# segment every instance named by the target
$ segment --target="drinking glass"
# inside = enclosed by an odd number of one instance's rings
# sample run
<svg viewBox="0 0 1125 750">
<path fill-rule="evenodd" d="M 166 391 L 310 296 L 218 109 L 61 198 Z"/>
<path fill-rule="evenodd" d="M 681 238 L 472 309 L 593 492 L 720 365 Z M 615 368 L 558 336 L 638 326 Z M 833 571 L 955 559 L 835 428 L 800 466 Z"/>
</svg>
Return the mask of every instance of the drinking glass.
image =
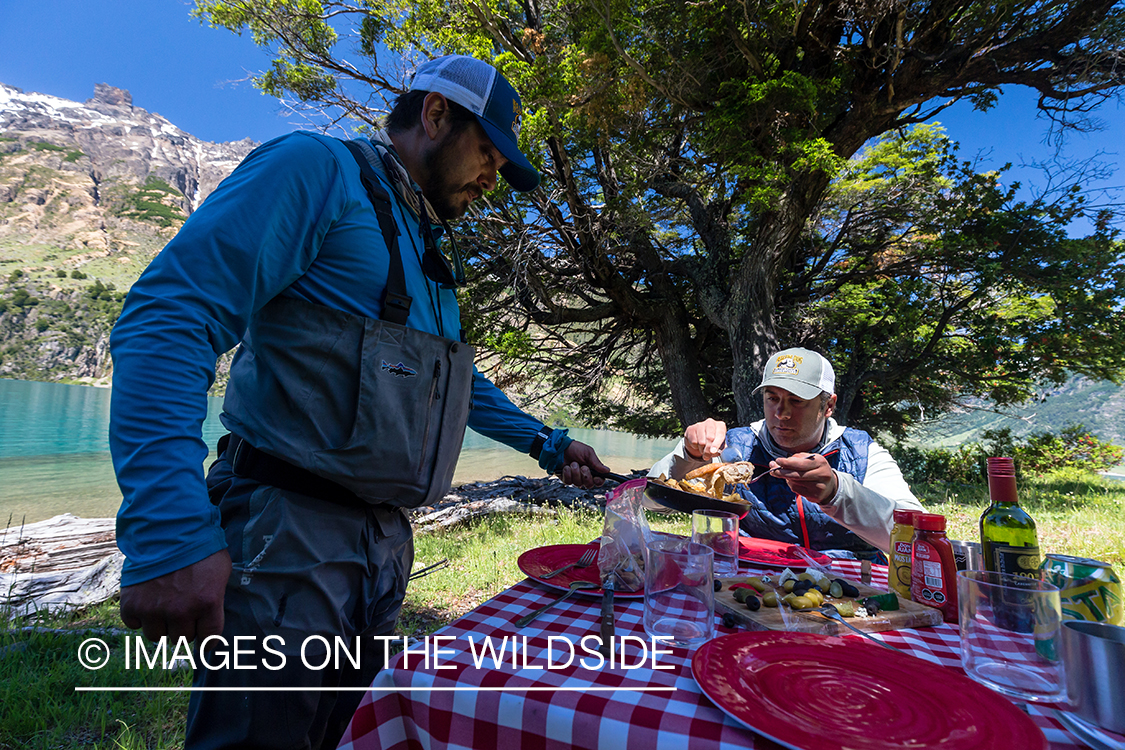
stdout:
<svg viewBox="0 0 1125 750">
<path fill-rule="evenodd" d="M 692 512 L 692 541 L 710 547 L 714 554 L 714 576 L 721 578 L 732 577 L 738 575 L 738 534 L 739 518 L 736 514 L 719 510 L 697 509 Z"/>
<path fill-rule="evenodd" d="M 1059 588 L 1041 580 L 989 571 L 965 570 L 957 574 L 962 667 L 971 678 L 1001 693 L 1020 700 L 1036 702 L 1054 702 L 1066 699 L 1066 680 L 1059 650 L 1061 613 Z"/>
<path fill-rule="evenodd" d="M 683 537 L 667 535 L 656 535 L 646 543 L 643 626 L 647 635 L 664 639 L 664 643 L 693 649 L 714 637 L 713 551 L 708 547 Z"/>
</svg>

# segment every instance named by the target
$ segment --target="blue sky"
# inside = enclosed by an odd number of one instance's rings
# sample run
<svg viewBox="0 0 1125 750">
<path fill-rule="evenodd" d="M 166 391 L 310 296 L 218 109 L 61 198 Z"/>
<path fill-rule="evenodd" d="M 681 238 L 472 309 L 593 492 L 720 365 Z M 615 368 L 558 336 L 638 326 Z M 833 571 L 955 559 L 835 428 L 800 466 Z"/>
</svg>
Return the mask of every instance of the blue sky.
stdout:
<svg viewBox="0 0 1125 750">
<path fill-rule="evenodd" d="M 246 36 L 207 27 L 188 15 L 193 4 L 184 0 L 0 0 L 0 83 L 78 101 L 92 97 L 94 84 L 104 83 L 130 90 L 135 105 L 160 114 L 190 134 L 212 142 L 250 138 L 260 142 L 305 125 L 297 116 L 286 114 L 278 102 L 255 91 L 247 78 L 268 66 L 269 58 Z M 1049 123 L 1035 116 L 1036 93 L 1018 87 L 1004 93 L 998 107 L 987 113 L 977 113 L 962 102 L 938 116 L 952 138 L 960 142 L 962 158 L 984 154 L 983 168 L 996 168 L 1009 161 L 1018 166 L 1009 176 L 1033 187 L 1045 183 L 1039 171 L 1018 168 L 1021 163 L 1050 159 L 1056 151 L 1044 141 Z M 1091 135 L 1070 135 L 1062 154 L 1064 158 L 1080 159 L 1104 150 L 1103 160 L 1113 167 L 1125 163 L 1120 155 L 1125 141 L 1125 109 L 1111 101 L 1097 115 L 1108 127 Z M 1125 174 L 1117 173 L 1099 183 L 1103 187 L 1125 185 Z"/>
</svg>

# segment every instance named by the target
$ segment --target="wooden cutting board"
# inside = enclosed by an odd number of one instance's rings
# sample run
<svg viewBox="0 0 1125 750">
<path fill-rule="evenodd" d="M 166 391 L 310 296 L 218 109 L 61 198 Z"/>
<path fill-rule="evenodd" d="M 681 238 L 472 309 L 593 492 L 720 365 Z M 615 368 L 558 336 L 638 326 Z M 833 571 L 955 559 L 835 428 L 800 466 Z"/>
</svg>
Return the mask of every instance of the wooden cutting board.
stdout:
<svg viewBox="0 0 1125 750">
<path fill-rule="evenodd" d="M 774 609 L 763 605 L 758 611 L 751 611 L 735 600 L 729 585 L 748 582 L 749 577 L 722 579 L 723 589 L 715 594 L 716 612 L 729 612 L 749 630 L 780 630 L 792 632 L 806 632 L 832 635 L 849 633 L 848 628 L 813 611 L 801 613 L 782 604 Z M 874 616 L 846 618 L 850 624 L 866 632 L 873 632 L 933 626 L 942 623 L 942 613 L 938 609 L 899 598 L 900 610 L 880 613 Z M 860 599 L 887 592 L 856 581 L 850 581 L 860 592 Z"/>
</svg>

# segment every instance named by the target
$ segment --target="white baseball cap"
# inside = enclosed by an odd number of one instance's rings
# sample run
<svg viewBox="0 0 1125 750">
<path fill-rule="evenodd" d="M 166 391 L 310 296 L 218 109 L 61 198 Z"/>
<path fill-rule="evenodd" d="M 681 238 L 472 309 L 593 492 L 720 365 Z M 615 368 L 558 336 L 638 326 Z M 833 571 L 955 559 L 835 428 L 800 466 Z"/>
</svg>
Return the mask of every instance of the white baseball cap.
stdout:
<svg viewBox="0 0 1125 750">
<path fill-rule="evenodd" d="M 522 116 L 522 107 L 519 95 L 503 75 L 488 63 L 466 55 L 448 55 L 428 61 L 417 68 L 409 89 L 439 93 L 473 113 L 493 144 L 509 161 L 498 171 L 514 189 L 521 192 L 532 191 L 539 183 L 541 176 L 519 149 L 518 139 Z"/>
<path fill-rule="evenodd" d="M 755 389 L 755 393 L 768 386 L 774 386 L 787 390 L 802 399 L 812 399 L 825 392 L 833 395 L 835 387 L 835 375 L 831 364 L 821 354 L 802 348 L 790 348 L 774 354 L 768 359 L 764 370 L 761 384 Z"/>
</svg>

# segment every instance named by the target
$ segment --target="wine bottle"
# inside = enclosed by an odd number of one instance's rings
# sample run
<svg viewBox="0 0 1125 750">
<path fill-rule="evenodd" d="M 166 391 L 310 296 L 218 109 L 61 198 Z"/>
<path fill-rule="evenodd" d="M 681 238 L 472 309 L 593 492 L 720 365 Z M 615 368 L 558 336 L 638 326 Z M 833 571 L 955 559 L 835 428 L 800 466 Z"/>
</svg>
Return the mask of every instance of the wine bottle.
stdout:
<svg viewBox="0 0 1125 750">
<path fill-rule="evenodd" d="M 1035 522 L 1029 514 L 1018 505 L 1015 474 L 1013 458 L 991 457 L 987 459 L 989 490 L 991 504 L 980 517 L 980 528 L 983 562 L 987 570 L 1033 578 L 1039 578 L 1040 553 Z"/>
</svg>

